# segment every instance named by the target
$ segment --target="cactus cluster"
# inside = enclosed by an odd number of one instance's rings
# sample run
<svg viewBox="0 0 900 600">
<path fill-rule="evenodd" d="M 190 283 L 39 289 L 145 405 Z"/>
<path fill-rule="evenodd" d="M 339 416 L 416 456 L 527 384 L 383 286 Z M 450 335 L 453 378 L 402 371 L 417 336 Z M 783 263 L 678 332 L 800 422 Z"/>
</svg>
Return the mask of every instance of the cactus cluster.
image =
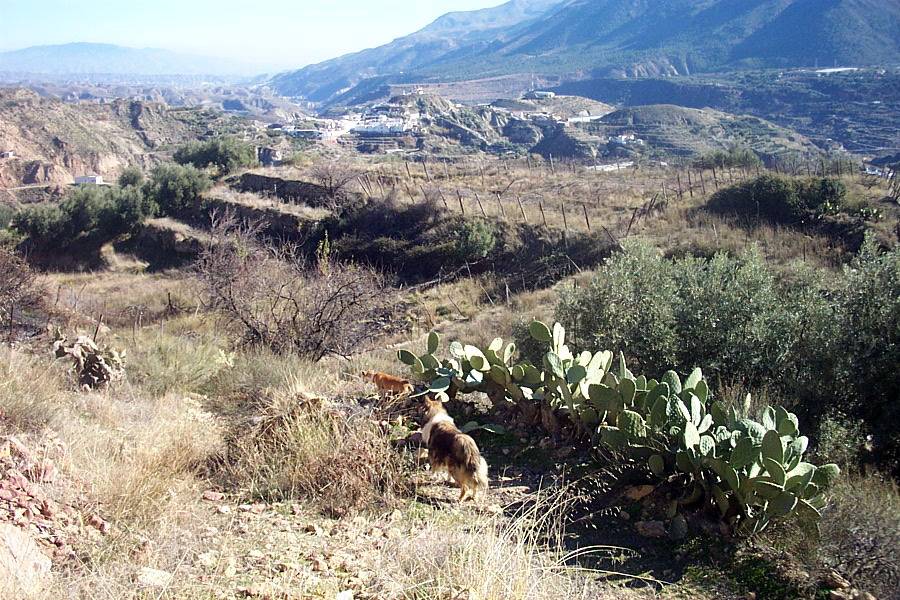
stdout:
<svg viewBox="0 0 900 600">
<path fill-rule="evenodd" d="M 72 342 L 57 328 L 53 349 L 54 355 L 58 358 L 69 357 L 72 362 L 72 369 L 76 376 L 80 386 L 90 389 L 96 389 L 123 379 L 125 375 L 125 351 L 120 352 L 111 348 L 99 346 L 94 339 L 81 334 Z"/>
<path fill-rule="evenodd" d="M 795 515 L 815 523 L 825 503 L 824 493 L 839 474 L 837 465 L 816 466 L 802 460 L 809 441 L 799 433 L 797 416 L 780 407 L 766 409 L 761 423 L 739 416 L 736 410 L 713 399 L 701 369 L 695 369 L 684 381 L 672 370 L 658 380 L 632 374 L 621 352 L 616 362 L 611 351 L 573 353 L 565 342 L 565 330 L 559 322 L 552 327 L 535 320 L 528 329 L 532 338 L 548 347 L 539 366 L 517 361 L 516 345 L 497 338 L 485 349 L 456 342 L 449 344 L 449 357 L 440 361 L 437 356 L 441 338 L 433 332 L 428 335 L 426 352 L 421 357 L 402 349 L 397 357 L 411 368 L 415 377 L 426 382 L 430 393 L 443 394 L 486 392 L 494 401 L 535 402 L 567 416 L 577 430 L 589 435 L 593 443 L 633 460 L 645 463 L 655 478 L 683 483 L 685 493 L 678 505 L 713 504 L 735 532 L 749 536 L 764 529 L 773 519 Z M 685 530 L 686 523 L 673 507 L 672 530 Z"/>
</svg>

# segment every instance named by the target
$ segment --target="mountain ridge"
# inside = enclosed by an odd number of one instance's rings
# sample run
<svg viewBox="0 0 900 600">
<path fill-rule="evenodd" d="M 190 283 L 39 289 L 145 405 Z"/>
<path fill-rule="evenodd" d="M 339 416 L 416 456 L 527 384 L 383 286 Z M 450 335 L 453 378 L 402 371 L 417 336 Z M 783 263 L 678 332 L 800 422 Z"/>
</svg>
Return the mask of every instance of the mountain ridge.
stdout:
<svg viewBox="0 0 900 600">
<path fill-rule="evenodd" d="M 482 12 L 446 14 L 424 29 L 379 47 L 277 75 L 270 83 L 281 93 L 324 102 L 375 76 L 403 83 L 449 81 L 527 73 L 562 76 L 571 80 L 593 76 L 639 77 L 685 75 L 748 68 L 783 68 L 821 65 L 862 66 L 900 62 L 900 6 L 873 0 L 577 0 L 538 2 L 525 9 L 515 1 L 491 9 L 509 17 L 495 28 L 477 29 L 485 26 Z M 466 22 L 477 25 L 471 32 L 460 34 Z"/>
</svg>

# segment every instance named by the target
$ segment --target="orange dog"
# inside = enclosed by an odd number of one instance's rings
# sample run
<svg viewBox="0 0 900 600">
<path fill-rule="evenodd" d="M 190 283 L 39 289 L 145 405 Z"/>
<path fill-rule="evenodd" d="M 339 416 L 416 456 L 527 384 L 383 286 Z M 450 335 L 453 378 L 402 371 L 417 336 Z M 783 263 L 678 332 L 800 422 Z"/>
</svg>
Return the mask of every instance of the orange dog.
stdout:
<svg viewBox="0 0 900 600">
<path fill-rule="evenodd" d="M 380 397 L 410 395 L 414 390 L 413 385 L 407 380 L 396 377 L 385 373 L 370 371 L 366 371 L 361 374 L 364 380 L 373 382 L 377 386 Z"/>
</svg>

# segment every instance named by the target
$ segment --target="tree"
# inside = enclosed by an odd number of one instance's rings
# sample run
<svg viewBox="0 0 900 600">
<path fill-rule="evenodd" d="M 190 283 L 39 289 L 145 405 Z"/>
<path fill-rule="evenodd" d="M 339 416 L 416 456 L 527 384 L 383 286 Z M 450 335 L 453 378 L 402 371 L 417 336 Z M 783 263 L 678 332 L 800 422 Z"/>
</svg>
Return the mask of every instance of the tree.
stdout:
<svg viewBox="0 0 900 600">
<path fill-rule="evenodd" d="M 212 186 L 208 177 L 193 166 L 187 166 L 167 164 L 156 167 L 151 173 L 150 179 L 146 182 L 143 189 L 144 195 L 158 206 L 161 214 L 172 215 L 197 207 L 203 194 Z"/>
<path fill-rule="evenodd" d="M 118 181 L 118 185 L 123 188 L 130 187 L 140 187 L 144 181 L 144 176 L 142 171 L 136 166 L 128 166 L 120 175 Z"/>
<path fill-rule="evenodd" d="M 217 167 L 220 177 L 241 168 L 250 167 L 257 164 L 256 152 L 254 147 L 230 137 L 225 137 L 203 142 L 191 142 L 179 148 L 174 155 L 175 162 L 182 165 L 191 165 L 199 169 L 203 169 L 212 166 Z"/>
</svg>

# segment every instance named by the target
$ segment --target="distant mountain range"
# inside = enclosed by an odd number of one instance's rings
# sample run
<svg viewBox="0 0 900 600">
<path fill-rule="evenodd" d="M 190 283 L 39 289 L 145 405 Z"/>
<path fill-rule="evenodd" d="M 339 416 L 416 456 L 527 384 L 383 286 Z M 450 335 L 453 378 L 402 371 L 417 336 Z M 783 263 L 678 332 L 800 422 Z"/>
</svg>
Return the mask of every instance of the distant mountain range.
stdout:
<svg viewBox="0 0 900 600">
<path fill-rule="evenodd" d="M 179 53 L 166 50 L 149 48 L 133 48 L 107 44 L 83 43 L 73 43 L 61 45 L 36 46 L 18 50 L 0 53 L 0 72 L 60 77 L 98 75 L 155 76 L 246 76 L 258 73 L 260 69 L 227 60 Z"/>
<path fill-rule="evenodd" d="M 774 68 L 811 66 L 856 66 L 900 63 L 900 3 L 880 0 L 514 0 L 495 8 L 445 15 L 421 31 L 382 46 L 276 76 L 271 83 L 280 93 L 324 102 L 371 77 L 401 83 L 467 79 L 521 73 L 560 76 L 569 79 L 604 76 L 631 77 L 692 74 L 746 68 Z"/>
</svg>

